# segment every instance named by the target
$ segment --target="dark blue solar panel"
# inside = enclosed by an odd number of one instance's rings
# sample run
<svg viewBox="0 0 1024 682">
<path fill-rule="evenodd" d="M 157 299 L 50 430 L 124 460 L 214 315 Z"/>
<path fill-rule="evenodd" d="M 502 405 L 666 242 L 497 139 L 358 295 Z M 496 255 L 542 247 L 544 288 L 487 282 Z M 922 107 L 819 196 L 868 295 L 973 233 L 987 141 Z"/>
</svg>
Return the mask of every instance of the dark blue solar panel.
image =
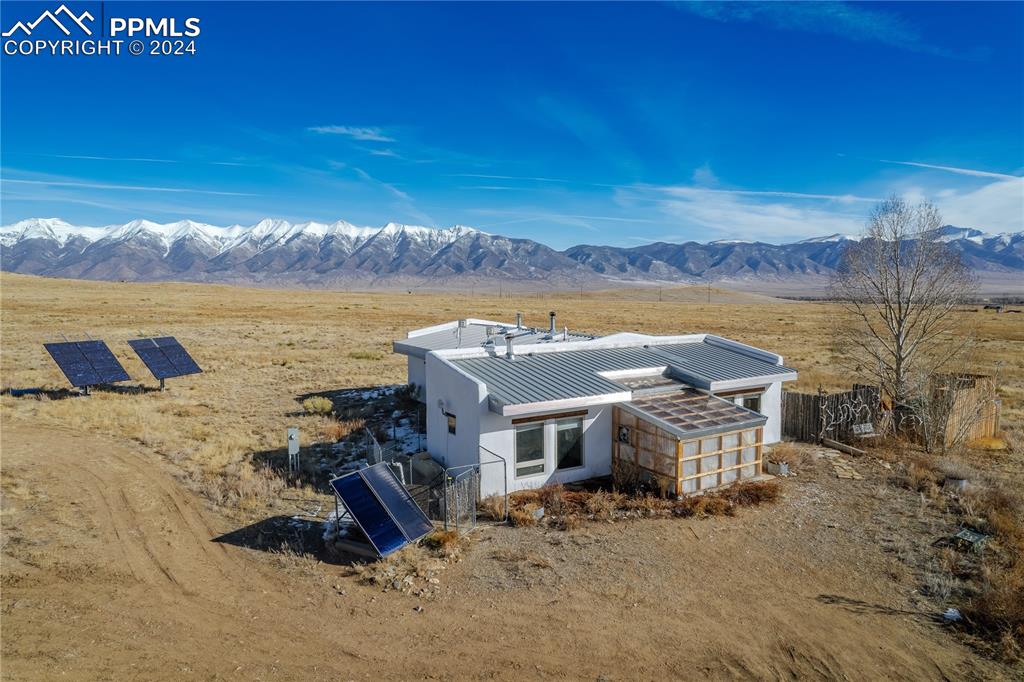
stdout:
<svg viewBox="0 0 1024 682">
<path fill-rule="evenodd" d="M 358 474 L 354 473 L 332 480 L 330 483 L 351 515 L 380 555 L 386 556 L 407 544 L 407 539 L 364 480 Z"/>
<path fill-rule="evenodd" d="M 163 379 L 180 376 L 178 371 L 152 339 L 128 340 L 129 344 L 151 372 L 156 379 Z"/>
<path fill-rule="evenodd" d="M 408 540 L 414 542 L 432 530 L 433 526 L 417 504 L 411 499 L 406 490 L 392 470 L 383 462 L 359 471 L 359 473 L 391 513 Z"/>
<path fill-rule="evenodd" d="M 174 337 L 159 337 L 152 339 L 156 344 L 164 353 L 167 358 L 177 370 L 179 375 L 183 375 L 201 373 L 201 369 L 188 353 Z"/>
<path fill-rule="evenodd" d="M 97 340 L 89 340 L 77 342 L 78 347 L 101 379 L 101 383 L 110 383 L 131 380 L 129 376 L 120 363 L 107 346 L 105 342 Z"/>
<path fill-rule="evenodd" d="M 76 343 L 72 342 L 43 344 L 46 349 L 71 384 L 76 387 L 86 387 L 102 383 L 100 376 L 89 362 Z"/>
</svg>

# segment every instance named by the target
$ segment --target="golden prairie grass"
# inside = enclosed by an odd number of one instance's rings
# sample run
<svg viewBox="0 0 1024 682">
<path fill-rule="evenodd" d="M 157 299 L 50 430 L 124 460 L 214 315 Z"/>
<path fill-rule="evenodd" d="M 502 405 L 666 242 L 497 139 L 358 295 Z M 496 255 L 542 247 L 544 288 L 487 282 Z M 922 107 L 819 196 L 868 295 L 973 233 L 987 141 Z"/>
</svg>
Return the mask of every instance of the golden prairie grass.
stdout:
<svg viewBox="0 0 1024 682">
<path fill-rule="evenodd" d="M 144 333 L 177 335 L 203 368 L 204 374 L 168 380 L 167 391 L 130 394 L 95 391 L 88 399 L 37 400 L 0 396 L 1 418 L 85 430 L 136 441 L 174 461 L 193 482 L 239 475 L 259 480 L 258 470 L 229 469 L 229 465 L 257 461 L 256 454 L 282 450 L 287 426 L 299 426 L 301 443 L 334 439 L 343 427 L 324 428 L 324 416 L 304 414 L 297 398 L 332 390 L 405 382 L 406 358 L 387 351 L 392 340 L 403 337 L 407 330 L 461 317 L 513 320 L 516 311 L 524 311 L 526 324 L 546 326 L 548 310 L 558 310 L 560 326 L 600 334 L 622 331 L 657 333 L 713 332 L 778 352 L 801 373 L 791 389 L 814 391 L 820 383 L 828 390 L 847 388 L 853 379 L 838 366 L 829 345 L 827 320 L 831 307 L 823 303 L 798 303 L 715 289 L 709 305 L 704 287 L 679 287 L 658 291 L 652 289 L 560 294 L 514 294 L 508 297 L 447 293 L 293 291 L 192 284 L 139 284 L 59 280 L 1 273 L 0 278 L 0 386 L 66 388 L 66 381 L 40 344 L 62 333 L 77 339 L 87 333 L 106 340 L 134 380 L 152 388 L 157 384 L 125 342 Z M 1012 316 L 976 314 L 972 321 L 982 342 L 980 362 L 990 365 L 1002 359 L 1003 426 L 1015 435 L 1024 418 L 1024 328 Z M 258 507 L 260 486 L 247 486 L 241 505 Z M 231 488 L 231 480 L 211 483 L 216 490 Z"/>
</svg>

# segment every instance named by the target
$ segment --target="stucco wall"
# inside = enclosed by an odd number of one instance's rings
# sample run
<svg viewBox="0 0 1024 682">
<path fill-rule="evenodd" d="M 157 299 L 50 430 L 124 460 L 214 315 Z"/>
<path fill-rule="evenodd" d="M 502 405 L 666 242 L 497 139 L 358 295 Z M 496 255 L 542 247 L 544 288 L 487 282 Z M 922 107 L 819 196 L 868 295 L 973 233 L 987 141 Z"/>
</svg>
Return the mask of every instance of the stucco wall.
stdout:
<svg viewBox="0 0 1024 682">
<path fill-rule="evenodd" d="M 416 397 L 421 400 L 425 400 L 425 393 L 424 388 L 426 384 L 426 369 L 425 360 L 411 355 L 407 357 L 408 366 L 407 373 L 407 383 L 414 384 L 419 388 Z"/>
</svg>

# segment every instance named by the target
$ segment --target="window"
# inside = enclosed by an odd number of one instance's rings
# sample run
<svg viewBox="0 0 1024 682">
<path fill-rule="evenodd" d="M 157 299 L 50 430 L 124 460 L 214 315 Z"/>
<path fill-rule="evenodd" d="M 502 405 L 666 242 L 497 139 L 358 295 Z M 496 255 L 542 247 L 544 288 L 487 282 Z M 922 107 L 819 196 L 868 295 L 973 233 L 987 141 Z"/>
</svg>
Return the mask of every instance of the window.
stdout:
<svg viewBox="0 0 1024 682">
<path fill-rule="evenodd" d="M 761 394 L 744 396 L 742 397 L 742 406 L 747 409 L 757 412 L 760 412 L 761 408 Z"/>
<path fill-rule="evenodd" d="M 515 430 L 515 474 L 517 478 L 539 474 L 543 474 L 545 470 L 544 423 L 531 423 L 517 426 Z"/>
<path fill-rule="evenodd" d="M 557 469 L 569 469 L 583 466 L 583 420 L 578 418 L 556 421 L 556 454 L 555 461 Z"/>
<path fill-rule="evenodd" d="M 456 415 L 449 413 L 445 413 L 447 419 L 447 423 L 448 433 L 452 435 L 456 435 Z"/>
</svg>

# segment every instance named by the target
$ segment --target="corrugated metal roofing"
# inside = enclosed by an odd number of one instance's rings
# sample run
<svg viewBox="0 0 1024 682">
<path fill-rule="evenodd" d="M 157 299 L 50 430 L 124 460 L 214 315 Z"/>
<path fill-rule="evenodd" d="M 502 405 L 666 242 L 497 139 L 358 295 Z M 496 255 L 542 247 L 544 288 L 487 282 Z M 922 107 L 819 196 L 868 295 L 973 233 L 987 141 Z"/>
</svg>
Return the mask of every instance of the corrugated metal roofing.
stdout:
<svg viewBox="0 0 1024 682">
<path fill-rule="evenodd" d="M 461 335 L 456 333 L 458 328 L 446 329 L 395 341 L 395 349 L 400 352 L 409 352 L 420 357 L 431 351 L 460 348 L 489 347 L 488 338 L 493 339 L 494 346 L 503 351 L 505 344 L 504 335 L 509 332 L 514 334 L 513 344 L 525 345 L 557 342 L 564 343 L 562 331 L 557 331 L 553 337 L 549 336 L 547 329 L 524 328 L 516 329 L 513 325 L 508 327 L 491 325 L 469 324 L 461 330 Z M 570 332 L 567 338 L 569 342 L 594 339 L 590 335 Z M 496 334 L 492 337 L 488 337 L 487 332 L 489 326 Z"/>
<path fill-rule="evenodd" d="M 452 359 L 453 364 L 470 375 L 485 383 L 492 398 L 509 405 L 578 398 L 626 392 L 629 388 L 597 373 L 669 366 L 671 372 L 679 371 L 687 381 L 702 383 L 777 375 L 795 371 L 742 353 L 702 341 L 691 343 L 596 349 L 581 349 L 518 355 L 512 362 L 499 353 L 492 356 Z"/>
</svg>

